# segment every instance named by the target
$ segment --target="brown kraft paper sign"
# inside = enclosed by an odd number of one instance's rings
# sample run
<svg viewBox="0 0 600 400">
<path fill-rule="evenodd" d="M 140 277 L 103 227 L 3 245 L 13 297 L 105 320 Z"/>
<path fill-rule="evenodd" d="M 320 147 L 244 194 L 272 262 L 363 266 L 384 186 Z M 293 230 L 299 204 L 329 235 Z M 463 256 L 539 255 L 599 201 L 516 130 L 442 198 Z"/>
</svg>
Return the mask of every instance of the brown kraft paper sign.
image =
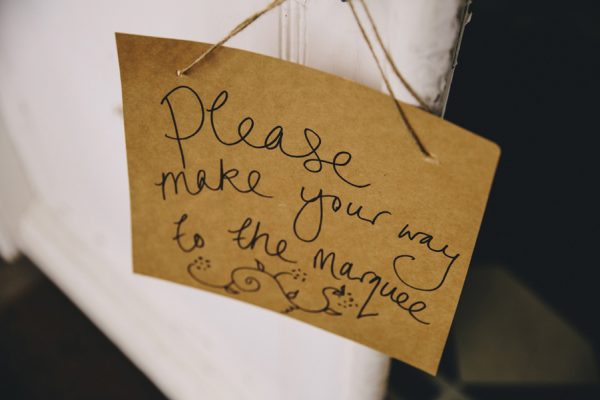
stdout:
<svg viewBox="0 0 600 400">
<path fill-rule="evenodd" d="M 409 105 L 403 105 L 414 128 L 437 162 L 427 161 L 414 142 L 390 97 L 348 80 L 288 62 L 240 50 L 220 48 L 182 77 L 175 72 L 208 48 L 208 44 L 123 34 L 116 34 L 121 75 L 132 216 L 133 267 L 135 272 L 183 284 L 270 309 L 374 348 L 435 375 L 472 254 L 499 155 L 499 148 L 492 142 Z"/>
</svg>

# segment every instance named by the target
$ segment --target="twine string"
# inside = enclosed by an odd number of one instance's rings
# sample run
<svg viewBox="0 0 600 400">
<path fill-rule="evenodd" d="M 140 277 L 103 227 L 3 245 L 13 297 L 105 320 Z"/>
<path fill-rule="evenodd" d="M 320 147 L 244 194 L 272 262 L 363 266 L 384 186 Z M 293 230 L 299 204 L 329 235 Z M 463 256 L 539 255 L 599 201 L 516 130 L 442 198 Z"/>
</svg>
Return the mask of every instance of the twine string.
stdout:
<svg viewBox="0 0 600 400">
<path fill-rule="evenodd" d="M 242 31 L 266 13 L 282 4 L 285 0 L 274 0 L 263 9 L 259 11 L 247 18 L 239 24 L 222 39 L 213 45 L 198 57 L 194 61 L 184 68 L 180 70 L 177 70 L 177 75 L 182 76 L 214 51 L 223 45 L 233 37 Z"/>
<path fill-rule="evenodd" d="M 402 105 L 396 98 L 390 83 L 384 71 L 380 61 L 367 34 L 363 25 L 358 16 L 352 0 L 348 0 L 347 2 L 351 10 L 355 20 L 377 66 L 388 91 L 391 96 L 400 115 L 406 127 L 419 149 L 427 159 L 433 159 L 432 155 L 426 148 L 410 122 Z"/>
<path fill-rule="evenodd" d="M 423 155 L 430 160 L 434 159 L 433 155 L 428 151 L 421 140 L 410 122 L 406 113 L 402 105 L 396 98 L 394 92 L 377 55 L 361 21 L 357 13 L 352 0 L 341 0 L 348 3 L 355 20 L 376 64 L 387 89 L 392 98 L 399 113 L 409 133 Z M 282 4 L 285 0 L 274 0 L 266 6 L 266 7 L 245 19 L 232 30 L 222 39 L 206 50 L 186 67 L 176 71 L 178 76 L 182 76 L 233 37 L 242 31 L 266 13 Z M 428 106 L 416 92 L 400 72 L 385 46 L 370 12 L 369 11 L 364 0 L 360 0 L 376 38 L 395 74 L 409 92 L 425 110 L 430 111 Z"/>
<path fill-rule="evenodd" d="M 374 33 L 380 47 L 383 50 L 384 54 L 394 73 L 404 86 L 423 109 L 431 113 L 431 109 L 429 106 L 417 93 L 401 73 L 398 68 L 387 48 L 384 44 L 378 29 L 370 12 L 366 4 L 365 0 L 359 0 L 362 6 L 369 21 L 371 28 Z"/>
</svg>

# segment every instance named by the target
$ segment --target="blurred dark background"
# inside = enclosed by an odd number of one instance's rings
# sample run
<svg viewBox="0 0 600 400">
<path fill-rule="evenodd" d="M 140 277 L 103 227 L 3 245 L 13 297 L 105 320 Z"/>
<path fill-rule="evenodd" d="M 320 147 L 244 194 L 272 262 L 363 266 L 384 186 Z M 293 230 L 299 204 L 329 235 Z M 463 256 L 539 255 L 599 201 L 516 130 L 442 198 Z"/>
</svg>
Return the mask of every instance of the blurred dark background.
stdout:
<svg viewBox="0 0 600 400">
<path fill-rule="evenodd" d="M 4 265 L 0 257 L 0 400 L 23 399 L 98 399 L 165 399 L 159 391 L 82 312 L 27 259 L 23 258 L 11 265 Z"/>
<path fill-rule="evenodd" d="M 394 360 L 389 387 L 388 399 L 575 399 L 600 398 L 597 379 L 600 326 L 597 309 L 598 249 L 596 148 L 600 36 L 600 5 L 595 1 L 529 1 L 475 0 L 471 7 L 474 16 L 466 28 L 445 118 L 492 140 L 502 147 L 502 156 L 472 264 L 438 376 L 434 378 Z M 22 283 L 31 287 L 7 301 L 11 293 L 0 290 L 0 390 L 3 398 L 117 398 L 140 399 L 163 398 L 156 388 L 62 294 L 26 260 L 21 260 L 27 275 Z M 2 266 L 0 283 L 8 281 L 12 270 Z M 483 367 L 472 360 L 487 360 Z M 21 278 L 11 278 L 15 288 Z"/>
<path fill-rule="evenodd" d="M 547 0 L 512 2 L 497 0 L 475 0 L 472 6 L 473 19 L 466 29 L 446 113 L 448 120 L 487 137 L 500 145 L 502 155 L 474 256 L 474 264 L 500 263 L 505 266 L 563 316 L 597 344 L 600 330 L 596 312 L 600 262 L 597 211 L 598 205 L 598 150 L 595 145 L 600 130 L 598 121 L 600 57 L 600 3 L 596 1 L 563 1 Z"/>
</svg>

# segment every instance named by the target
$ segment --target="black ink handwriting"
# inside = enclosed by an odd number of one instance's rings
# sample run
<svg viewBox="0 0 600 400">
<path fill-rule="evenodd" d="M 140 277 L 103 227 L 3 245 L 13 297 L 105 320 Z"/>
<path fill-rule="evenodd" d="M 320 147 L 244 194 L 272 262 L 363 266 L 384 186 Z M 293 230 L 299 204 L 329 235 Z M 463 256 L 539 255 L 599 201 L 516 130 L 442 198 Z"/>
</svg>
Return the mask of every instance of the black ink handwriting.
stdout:
<svg viewBox="0 0 600 400">
<path fill-rule="evenodd" d="M 195 136 L 202 128 L 204 121 L 204 107 L 201 99 L 195 91 L 186 86 L 178 86 L 167 93 L 161 101 L 161 105 L 166 102 L 168 106 L 175 133 L 175 137 L 165 134 L 165 137 L 172 140 L 176 140 L 178 145 L 182 166 L 182 168 L 186 168 L 185 158 L 183 148 L 182 141 L 187 140 Z M 185 89 L 192 93 L 195 97 L 199 104 L 200 112 L 200 123 L 195 131 L 183 137 L 180 134 L 177 123 L 173 106 L 169 98 L 172 94 L 180 90 L 184 90 Z"/>
<path fill-rule="evenodd" d="M 252 228 L 253 221 L 251 217 L 245 219 L 240 228 L 227 231 L 235 235 L 233 241 L 236 242 L 239 247 L 244 250 L 249 249 L 254 249 L 261 240 L 264 242 L 263 247 L 264 251 L 267 255 L 277 257 L 282 260 L 289 263 L 296 263 L 298 262 L 285 257 L 284 254 L 286 252 L 288 244 L 286 240 L 282 239 L 277 242 L 274 249 L 270 249 L 269 246 L 270 234 L 266 232 L 261 232 L 261 222 L 257 220 L 252 233 L 247 231 Z M 245 237 L 245 233 L 251 233 L 250 238 Z"/>
<path fill-rule="evenodd" d="M 175 235 L 172 240 L 176 241 L 177 245 L 182 251 L 187 253 L 191 252 L 196 249 L 203 248 L 205 245 L 205 241 L 203 237 L 198 233 L 194 233 L 192 243 L 190 246 L 186 247 L 182 242 L 181 238 L 187 235 L 181 232 L 182 225 L 188 218 L 188 214 L 183 213 L 179 220 L 174 223 L 176 226 L 176 231 Z"/>
<path fill-rule="evenodd" d="M 315 196 L 305 196 L 305 186 L 300 189 L 300 198 L 304 203 L 295 216 L 293 223 L 293 231 L 298 239 L 305 242 L 313 242 L 318 238 L 321 232 L 323 223 L 324 203 L 324 199 L 331 199 L 331 209 L 335 214 L 343 208 L 343 203 L 340 197 L 332 194 L 324 194 L 322 188 Z M 383 210 L 376 213 L 372 216 L 366 218 L 363 214 L 363 205 L 355 206 L 352 202 L 348 202 L 345 208 L 346 215 L 350 216 L 354 216 L 360 220 L 375 225 L 378 219 L 384 215 L 391 215 L 391 212 Z M 312 229 L 309 233 L 301 232 L 301 220 L 309 218 L 304 215 L 310 215 L 311 205 L 314 205 L 313 209 L 317 208 L 312 214 L 317 216 L 313 218 Z"/>
<path fill-rule="evenodd" d="M 411 242 L 416 240 L 417 243 L 426 247 L 430 252 L 437 253 L 444 255 L 445 259 L 449 260 L 447 264 L 441 268 L 442 271 L 441 276 L 438 282 L 427 287 L 420 287 L 410 283 L 403 277 L 400 268 L 401 267 L 400 262 L 406 260 L 413 261 L 417 260 L 414 256 L 407 254 L 400 255 L 395 258 L 393 262 L 394 271 L 399 280 L 410 288 L 421 291 L 434 291 L 440 288 L 444 283 L 451 268 L 455 261 L 459 258 L 460 254 L 456 253 L 452 254 L 448 252 L 448 244 L 438 247 L 433 246 L 432 242 L 434 238 L 433 236 L 425 232 L 411 232 L 407 223 L 398 234 L 398 239 L 408 238 Z"/>
<path fill-rule="evenodd" d="M 176 173 L 171 171 L 162 172 L 160 181 L 154 184 L 162 189 L 161 190 L 163 200 L 167 200 L 167 187 L 170 186 L 174 195 L 178 195 L 182 185 L 186 193 L 193 196 L 199 195 L 205 189 L 211 191 L 223 191 L 227 184 L 237 192 L 245 194 L 251 193 L 264 198 L 270 198 L 273 197 L 262 193 L 257 190 L 262 174 L 256 170 L 252 170 L 247 174 L 245 187 L 237 183 L 237 179 L 240 174 L 239 170 L 235 168 L 225 168 L 223 159 L 219 160 L 219 173 L 218 180 L 212 184 L 208 181 L 206 169 L 198 169 L 194 178 L 188 178 L 186 171 L 182 170 Z M 191 184 L 187 181 L 194 179 Z"/>
<path fill-rule="evenodd" d="M 249 137 L 253 134 L 255 122 L 251 117 L 243 117 L 239 123 L 233 140 L 226 140 L 217 127 L 217 116 L 227 103 L 229 95 L 226 90 L 222 90 L 214 99 L 211 106 L 205 110 L 200 95 L 190 87 L 182 85 L 171 90 L 161 99 L 161 104 L 167 103 L 175 134 L 173 135 L 164 134 L 168 139 L 177 141 L 181 162 L 184 170 L 186 166 L 183 143 L 196 135 L 201 131 L 205 121 L 205 113 L 208 112 L 210 120 L 210 127 L 215 138 L 222 144 L 226 146 L 234 146 L 242 143 L 254 149 L 277 150 L 283 155 L 289 158 L 304 160 L 302 164 L 305 170 L 312 173 L 318 173 L 322 171 L 324 166 L 330 166 L 336 176 L 347 184 L 357 188 L 363 188 L 371 185 L 369 183 L 361 184 L 352 181 L 342 174 L 344 168 L 350 165 L 353 155 L 347 151 L 337 151 L 330 160 L 322 158 L 320 152 L 322 144 L 321 136 L 313 129 L 305 128 L 303 132 L 304 144 L 309 148 L 300 152 L 292 152 L 284 146 L 284 128 L 280 125 L 275 126 L 261 139 L 256 142 L 250 141 Z M 170 98 L 176 94 L 183 95 L 187 94 L 190 101 L 199 107 L 199 115 L 193 117 L 198 119 L 197 128 L 192 132 L 183 136 L 180 131 L 177 115 L 174 105 Z M 189 107 L 189 100 L 184 103 Z"/>
<path fill-rule="evenodd" d="M 410 296 L 407 292 L 401 290 L 387 281 L 384 281 L 380 275 L 373 271 L 369 270 L 361 274 L 353 273 L 354 263 L 347 261 L 342 263 L 341 266 L 336 261 L 336 254 L 333 252 L 326 253 L 323 249 L 319 249 L 316 253 L 313 260 L 313 268 L 319 270 L 327 270 L 334 279 L 338 280 L 345 279 L 366 284 L 372 285 L 369 294 L 362 304 L 356 317 L 358 319 L 377 316 L 380 313 L 366 311 L 375 294 L 382 298 L 387 298 L 401 309 L 405 311 L 416 321 L 423 324 L 427 325 L 430 323 L 423 320 L 417 314 L 425 310 L 427 306 L 425 302 L 421 301 L 411 301 Z"/>
<path fill-rule="evenodd" d="M 267 271 L 263 263 L 256 259 L 256 267 L 238 267 L 232 270 L 229 281 L 223 284 L 213 283 L 206 280 L 203 276 L 199 267 L 189 264 L 187 268 L 188 273 L 193 280 L 200 284 L 211 288 L 224 290 L 228 295 L 238 295 L 243 292 L 248 293 L 259 292 L 263 286 L 263 284 L 268 282 L 274 285 L 281 294 L 281 299 L 285 306 L 280 312 L 287 314 L 297 310 L 309 313 L 316 314 L 323 313 L 332 316 L 340 316 L 342 313 L 334 309 L 331 304 L 330 296 L 342 297 L 345 293 L 345 285 L 339 288 L 328 286 L 321 289 L 321 293 L 324 305 L 314 307 L 310 307 L 299 304 L 297 299 L 300 290 L 290 290 L 285 288 L 281 281 L 282 276 L 293 275 L 289 272 L 281 272 L 274 274 Z"/>
</svg>

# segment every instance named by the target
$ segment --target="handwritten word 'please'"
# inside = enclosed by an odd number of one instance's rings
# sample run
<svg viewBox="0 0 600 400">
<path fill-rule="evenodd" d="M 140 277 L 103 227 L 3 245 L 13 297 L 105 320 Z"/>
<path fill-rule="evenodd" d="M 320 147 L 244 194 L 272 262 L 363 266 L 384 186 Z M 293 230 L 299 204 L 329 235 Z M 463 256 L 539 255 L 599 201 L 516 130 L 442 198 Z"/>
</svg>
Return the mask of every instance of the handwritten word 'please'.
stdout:
<svg viewBox="0 0 600 400">
<path fill-rule="evenodd" d="M 303 166 L 306 171 L 313 173 L 318 173 L 322 171 L 324 166 L 330 166 L 337 177 L 347 184 L 359 188 L 368 187 L 370 183 L 360 184 L 351 181 L 342 174 L 342 169 L 350 164 L 352 157 L 351 153 L 344 151 L 337 152 L 331 160 L 323 159 L 319 153 L 322 144 L 322 140 L 318 133 L 308 127 L 303 130 L 304 141 L 308 149 L 301 152 L 293 152 L 284 146 L 284 128 L 279 125 L 274 126 L 263 138 L 255 142 L 248 140 L 254 129 L 254 120 L 250 117 L 243 118 L 239 123 L 233 140 L 226 140 L 224 135 L 218 131 L 216 117 L 225 106 L 228 100 L 228 92 L 224 90 L 217 95 L 209 108 L 205 109 L 201 97 L 190 86 L 178 86 L 167 93 L 161 100 L 161 104 L 167 104 L 173 125 L 174 135 L 165 134 L 166 138 L 177 142 L 182 165 L 185 170 L 186 164 L 184 146 L 185 142 L 200 133 L 205 121 L 205 113 L 209 114 L 210 125 L 214 137 L 222 144 L 226 146 L 234 146 L 242 143 L 254 149 L 271 150 L 278 150 L 283 155 L 289 158 L 303 160 Z M 181 133 L 179 127 L 183 124 L 178 120 L 174 105 L 173 96 L 187 94 L 187 98 L 198 106 L 198 113 L 193 116 L 197 124 L 196 129 L 189 133 Z"/>
</svg>

